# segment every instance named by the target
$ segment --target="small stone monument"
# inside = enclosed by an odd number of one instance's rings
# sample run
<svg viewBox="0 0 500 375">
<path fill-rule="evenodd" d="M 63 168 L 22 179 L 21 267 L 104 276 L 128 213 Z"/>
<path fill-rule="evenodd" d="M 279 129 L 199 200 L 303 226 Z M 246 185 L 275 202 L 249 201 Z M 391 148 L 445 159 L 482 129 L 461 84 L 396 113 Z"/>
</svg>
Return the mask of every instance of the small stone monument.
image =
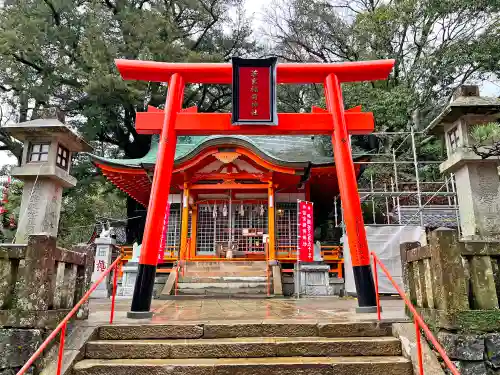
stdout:
<svg viewBox="0 0 500 375">
<path fill-rule="evenodd" d="M 444 135 L 448 159 L 440 165 L 440 171 L 445 174 L 453 173 L 455 177 L 460 218 L 462 238 L 471 240 L 478 239 L 500 239 L 500 182 L 498 169 L 499 163 L 499 157 L 483 159 L 470 149 L 475 141 L 471 135 L 472 128 L 491 122 L 498 122 L 500 118 L 500 99 L 480 96 L 478 86 L 459 86 L 451 102 L 439 116 L 433 120 L 427 129 L 436 134 Z"/>
<path fill-rule="evenodd" d="M 72 157 L 75 152 L 92 150 L 91 146 L 61 121 L 62 117 L 61 113 L 52 108 L 37 112 L 40 118 L 35 120 L 4 126 L 3 129 L 10 135 L 23 143 L 23 151 L 21 166 L 12 169 L 12 176 L 23 181 L 24 185 L 17 232 L 15 238 L 15 243 L 24 244 L 28 242 L 28 234 L 45 233 L 57 238 L 63 188 L 76 186 L 76 179 L 70 175 Z"/>
<path fill-rule="evenodd" d="M 96 250 L 94 265 L 94 270 L 92 274 L 92 284 L 99 279 L 104 271 L 112 264 L 112 255 L 116 242 L 116 240 L 110 236 L 110 230 L 105 230 L 104 227 L 99 237 L 95 240 Z M 92 294 L 90 298 L 106 298 L 110 297 L 109 282 L 113 274 L 112 272 L 105 277 L 105 279 L 98 286 Z"/>
<path fill-rule="evenodd" d="M 300 295 L 307 296 L 326 296 L 333 295 L 333 289 L 330 285 L 329 273 L 330 267 L 328 264 L 322 264 L 322 262 L 315 263 L 306 263 L 300 264 L 299 272 L 300 282 Z"/>
<path fill-rule="evenodd" d="M 122 267 L 123 275 L 120 287 L 118 288 L 117 295 L 123 297 L 132 297 L 137 276 L 138 272 L 138 265 L 140 254 L 141 249 L 141 245 L 134 243 L 133 248 L 132 258 Z"/>
<path fill-rule="evenodd" d="M 334 290 L 330 283 L 330 279 L 329 274 L 330 266 L 324 263 L 321 253 L 321 244 L 320 240 L 321 236 L 321 230 L 318 226 L 314 231 L 314 238 L 316 241 L 314 245 L 314 251 L 313 262 L 309 263 L 300 263 L 299 270 L 299 275 L 300 295 L 307 296 L 326 296 L 333 295 Z"/>
</svg>

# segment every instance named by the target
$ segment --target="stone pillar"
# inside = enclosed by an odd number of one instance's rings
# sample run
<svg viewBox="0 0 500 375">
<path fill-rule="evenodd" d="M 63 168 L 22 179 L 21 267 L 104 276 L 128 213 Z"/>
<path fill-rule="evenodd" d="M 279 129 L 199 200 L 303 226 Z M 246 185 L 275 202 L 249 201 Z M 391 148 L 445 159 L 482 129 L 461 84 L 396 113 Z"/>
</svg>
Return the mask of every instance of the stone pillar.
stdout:
<svg viewBox="0 0 500 375">
<path fill-rule="evenodd" d="M 275 205 L 274 196 L 275 190 L 272 182 L 269 182 L 268 193 L 268 227 L 269 243 L 268 260 L 276 260 L 275 237 Z"/>
<path fill-rule="evenodd" d="M 117 295 L 123 297 L 132 297 L 137 276 L 138 272 L 138 265 L 140 253 L 141 246 L 134 242 L 133 248 L 133 252 L 132 257 L 122 268 L 123 274 L 121 284 L 117 291 Z"/>
<path fill-rule="evenodd" d="M 88 144 L 67 126 L 58 120 L 62 117 L 55 111 L 39 111 L 39 115 L 46 114 L 50 118 L 41 118 L 21 123 L 8 125 L 3 128 L 5 132 L 23 143 L 23 153 L 20 166 L 12 169 L 12 176 L 24 182 L 23 192 L 15 243 L 24 244 L 28 243 L 28 235 L 44 233 L 57 238 L 63 188 L 76 186 L 76 179 L 70 175 L 72 157 L 75 152 L 93 150 Z"/>
<path fill-rule="evenodd" d="M 188 250 L 187 246 L 188 242 L 187 240 L 188 236 L 189 224 L 189 184 L 184 182 L 183 196 L 182 200 L 181 213 L 181 237 L 179 255 L 179 259 L 184 260 L 189 258 Z"/>
<path fill-rule="evenodd" d="M 469 306 L 468 299 L 468 285 L 464 276 L 466 272 L 461 254 L 461 244 L 459 243 L 454 231 L 448 228 L 439 228 L 431 233 L 430 241 L 431 261 L 430 267 L 433 273 L 434 295 L 434 301 L 437 309 L 452 312 L 468 310 Z"/>
<path fill-rule="evenodd" d="M 114 247 L 116 242 L 113 238 L 107 237 L 100 237 L 95 240 L 96 250 L 95 258 L 94 263 L 94 270 L 92 276 L 92 283 L 98 280 L 102 274 L 112 263 L 112 251 Z M 112 276 L 112 272 L 105 277 L 105 278 L 99 285 L 96 290 L 92 293 L 91 298 L 106 298 L 110 297 L 110 292 L 108 287 L 110 278 Z"/>
<path fill-rule="evenodd" d="M 461 225 L 462 238 L 500 238 L 500 181 L 498 171 L 498 160 L 485 161 L 478 162 L 470 162 L 457 169 L 455 172 L 456 185 Z"/>
<path fill-rule="evenodd" d="M 62 187 L 47 179 L 39 179 L 35 185 L 35 180 L 25 180 L 22 197 L 18 227 L 15 239 L 15 243 L 27 243 L 29 234 L 47 233 L 49 236 L 57 237 L 62 197 Z"/>
</svg>

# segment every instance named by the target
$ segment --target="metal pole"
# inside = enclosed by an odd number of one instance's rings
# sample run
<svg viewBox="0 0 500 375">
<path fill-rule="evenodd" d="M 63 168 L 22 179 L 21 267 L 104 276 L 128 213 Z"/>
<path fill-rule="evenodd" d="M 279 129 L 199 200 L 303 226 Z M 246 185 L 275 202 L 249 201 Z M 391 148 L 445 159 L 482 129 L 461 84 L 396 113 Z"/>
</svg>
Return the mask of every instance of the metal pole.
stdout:
<svg viewBox="0 0 500 375">
<path fill-rule="evenodd" d="M 448 193 L 450 192 L 449 182 L 451 181 L 448 179 L 449 178 L 445 176 L 445 181 L 447 194 Z M 447 199 L 448 200 L 448 204 L 451 208 L 451 198 L 449 195 Z"/>
<path fill-rule="evenodd" d="M 451 186 L 452 192 L 456 194 L 453 197 L 453 201 L 456 218 L 457 224 L 457 232 L 460 239 L 461 235 L 461 227 L 459 214 L 457 200 L 454 174 L 450 174 Z"/>
<path fill-rule="evenodd" d="M 391 177 L 391 189 L 392 195 L 391 193 L 392 200 L 392 204 L 393 210 L 397 207 L 396 204 L 396 198 L 394 194 L 394 180 L 392 176 Z M 399 214 L 398 212 L 398 216 L 400 216 Z M 399 221 L 400 223 L 400 218 Z"/>
<path fill-rule="evenodd" d="M 373 193 L 374 191 L 373 174 L 370 175 L 371 194 L 372 212 L 373 224 L 376 224 L 376 219 L 375 202 Z"/>
<path fill-rule="evenodd" d="M 389 203 L 387 195 L 385 198 L 386 212 L 387 224 L 390 224 L 389 213 Z M 387 185 L 388 184 L 384 183 L 384 192 L 387 192 Z"/>
<path fill-rule="evenodd" d="M 394 176 L 394 186 L 397 193 L 399 193 L 398 179 L 397 170 L 396 156 L 395 151 L 396 150 L 392 149 L 393 162 Z M 398 224 L 401 224 L 401 212 L 399 194 L 396 197 L 397 204 L 398 218 Z"/>
<path fill-rule="evenodd" d="M 424 227 L 423 217 L 422 202 L 421 200 L 420 185 L 418 167 L 418 162 L 417 160 L 416 149 L 414 131 L 413 125 L 411 128 L 411 136 L 412 148 L 414 164 L 416 182 L 417 192 L 418 202 L 420 221 L 420 226 Z"/>
<path fill-rule="evenodd" d="M 342 203 L 342 199 L 340 202 L 341 220 L 341 224 L 340 222 L 342 229 L 343 227 L 343 232 L 345 235 L 345 227 L 344 216 L 344 212 Z"/>
<path fill-rule="evenodd" d="M 340 83 L 336 75 L 331 74 L 326 77 L 325 84 L 325 95 L 328 111 L 332 115 L 333 125 L 332 143 L 334 151 L 334 157 L 339 184 L 340 195 L 344 206 L 346 230 L 348 234 L 348 238 L 358 301 L 357 312 L 376 312 L 376 302 L 375 289 L 371 266 L 367 240 L 354 167 L 344 111 L 344 106 Z"/>
</svg>

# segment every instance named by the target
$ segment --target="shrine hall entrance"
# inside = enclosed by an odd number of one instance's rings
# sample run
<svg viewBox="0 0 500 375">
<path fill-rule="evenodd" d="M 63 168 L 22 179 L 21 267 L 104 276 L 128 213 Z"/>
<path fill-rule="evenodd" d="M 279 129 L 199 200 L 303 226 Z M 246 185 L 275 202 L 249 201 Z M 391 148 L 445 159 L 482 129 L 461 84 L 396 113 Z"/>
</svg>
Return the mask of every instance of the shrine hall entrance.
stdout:
<svg viewBox="0 0 500 375">
<path fill-rule="evenodd" d="M 201 202 L 197 204 L 196 252 L 196 256 L 214 256 L 218 258 L 264 258 L 266 249 L 265 244 L 268 237 L 268 209 L 267 200 L 236 200 L 225 199 Z"/>
</svg>

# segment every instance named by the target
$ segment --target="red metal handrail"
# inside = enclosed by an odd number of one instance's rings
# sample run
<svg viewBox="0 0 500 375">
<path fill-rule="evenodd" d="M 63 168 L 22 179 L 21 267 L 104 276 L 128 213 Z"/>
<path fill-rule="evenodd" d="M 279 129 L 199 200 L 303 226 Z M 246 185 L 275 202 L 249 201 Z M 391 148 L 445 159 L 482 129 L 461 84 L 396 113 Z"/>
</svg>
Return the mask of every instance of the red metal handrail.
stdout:
<svg viewBox="0 0 500 375">
<path fill-rule="evenodd" d="M 401 297 L 412 314 L 413 314 L 414 322 L 416 329 L 417 351 L 419 370 L 420 375 L 424 375 L 421 341 L 420 329 L 422 329 L 426 337 L 434 346 L 444 361 L 447 367 L 453 375 L 460 375 L 460 373 L 447 355 L 443 347 L 439 343 L 413 305 L 406 295 L 396 283 L 388 270 L 374 252 L 370 252 L 373 259 L 374 274 L 376 294 L 377 310 L 377 318 L 380 322 L 381 318 L 380 300 L 378 292 L 378 279 L 377 264 L 378 264 Z"/>
<path fill-rule="evenodd" d="M 56 375 L 60 375 L 62 368 L 62 362 L 64 349 L 66 328 L 68 322 L 84 303 L 85 303 L 92 293 L 110 272 L 114 269 L 113 286 L 112 302 L 110 316 L 110 324 L 113 324 L 114 314 L 115 300 L 117 279 L 118 267 L 122 257 L 120 255 L 102 274 L 73 308 L 40 346 L 21 369 L 17 373 L 16 375 L 21 375 L 25 374 L 34 362 L 46 348 L 51 341 L 56 337 L 59 332 L 61 332 L 60 342 L 58 354 L 57 368 Z"/>
</svg>

